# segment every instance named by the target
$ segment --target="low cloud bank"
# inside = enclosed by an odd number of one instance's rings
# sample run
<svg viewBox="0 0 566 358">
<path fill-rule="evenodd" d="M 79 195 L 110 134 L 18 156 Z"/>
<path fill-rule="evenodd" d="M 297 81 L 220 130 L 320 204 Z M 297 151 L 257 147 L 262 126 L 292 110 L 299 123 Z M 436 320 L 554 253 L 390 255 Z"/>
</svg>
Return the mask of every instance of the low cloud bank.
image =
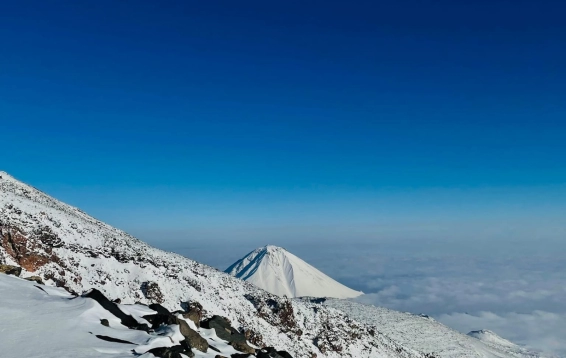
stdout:
<svg viewBox="0 0 566 358">
<path fill-rule="evenodd" d="M 345 248 L 323 248 L 327 255 L 318 256 L 306 251 L 302 254 L 307 260 L 341 282 L 355 289 L 364 291 L 366 295 L 359 297 L 356 301 L 408 312 L 429 314 L 444 324 L 464 333 L 474 330 L 488 329 L 513 342 L 541 352 L 548 356 L 566 357 L 566 295 L 566 260 L 558 254 L 530 255 L 527 248 L 509 255 L 505 249 L 467 252 L 454 250 L 440 251 L 412 250 L 410 246 L 405 248 L 360 246 Z"/>
</svg>

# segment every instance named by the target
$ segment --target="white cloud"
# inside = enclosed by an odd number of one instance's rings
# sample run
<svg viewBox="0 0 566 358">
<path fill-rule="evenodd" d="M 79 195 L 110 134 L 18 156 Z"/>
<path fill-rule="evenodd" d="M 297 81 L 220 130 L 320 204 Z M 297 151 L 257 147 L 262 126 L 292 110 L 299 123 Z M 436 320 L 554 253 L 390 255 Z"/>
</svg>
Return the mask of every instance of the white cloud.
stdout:
<svg viewBox="0 0 566 358">
<path fill-rule="evenodd" d="M 472 315 L 463 313 L 441 314 L 436 318 L 441 322 L 447 325 L 463 332 L 474 330 L 480 327 L 487 327 L 501 336 L 515 342 L 519 342 L 528 347 L 541 350 L 544 353 L 550 355 L 557 354 L 561 356 L 566 356 L 566 314 L 560 314 L 543 311 L 534 311 L 527 313 L 523 313 L 509 312 L 500 314 L 496 314 L 492 312 L 480 312 L 476 315 Z"/>
<path fill-rule="evenodd" d="M 488 329 L 513 342 L 550 354 L 566 356 L 566 274 L 566 260 L 558 255 L 537 256 L 528 254 L 528 249 L 523 250 L 523 255 L 508 255 L 504 245 L 498 249 L 480 255 L 477 251 L 467 256 L 465 250 L 458 252 L 433 252 L 405 247 L 392 253 L 389 246 L 378 250 L 358 247 L 347 250 L 333 250 L 342 254 L 324 255 L 333 259 L 317 261 L 313 256 L 313 264 L 340 281 L 367 293 L 358 299 L 362 302 L 408 312 L 429 314 L 451 327 L 465 333 L 473 330 Z"/>
</svg>

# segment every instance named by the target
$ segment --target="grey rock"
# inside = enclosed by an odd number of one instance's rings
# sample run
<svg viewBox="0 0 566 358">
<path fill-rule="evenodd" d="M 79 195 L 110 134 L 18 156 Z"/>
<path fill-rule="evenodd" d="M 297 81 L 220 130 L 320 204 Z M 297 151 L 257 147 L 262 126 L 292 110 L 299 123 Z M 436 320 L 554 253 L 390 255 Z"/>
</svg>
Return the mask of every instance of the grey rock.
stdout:
<svg viewBox="0 0 566 358">
<path fill-rule="evenodd" d="M 181 334 L 185 337 L 186 342 L 188 343 L 189 347 L 196 349 L 202 352 L 207 352 L 209 346 L 207 341 L 198 334 L 195 330 L 191 329 L 187 323 L 183 320 L 178 320 L 179 325 Z"/>
</svg>

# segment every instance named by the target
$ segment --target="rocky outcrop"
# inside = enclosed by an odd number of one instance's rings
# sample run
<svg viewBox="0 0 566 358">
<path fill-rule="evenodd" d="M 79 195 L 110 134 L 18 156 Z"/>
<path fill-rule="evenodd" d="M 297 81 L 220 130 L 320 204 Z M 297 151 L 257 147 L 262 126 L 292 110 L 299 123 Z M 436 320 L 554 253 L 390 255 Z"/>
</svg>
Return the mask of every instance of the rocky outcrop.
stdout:
<svg viewBox="0 0 566 358">
<path fill-rule="evenodd" d="M 18 263 L 21 267 L 30 272 L 34 272 L 39 268 L 50 262 L 58 261 L 57 257 L 53 252 L 53 248 L 62 243 L 54 233 L 47 227 L 43 227 L 27 233 L 17 227 L 8 225 L 0 225 L 0 235 L 1 245 L 8 255 Z"/>
<path fill-rule="evenodd" d="M 149 327 L 145 324 L 141 324 L 137 321 L 130 315 L 127 314 L 120 310 L 116 303 L 112 302 L 99 291 L 95 289 L 92 289 L 83 294 L 83 297 L 91 298 L 99 303 L 104 309 L 108 311 L 116 317 L 120 319 L 121 323 L 128 328 L 137 329 L 148 331 Z"/>
<path fill-rule="evenodd" d="M 164 302 L 164 297 L 160 289 L 158 284 L 155 282 L 144 282 L 141 287 L 141 289 L 145 297 L 152 302 L 160 304 Z"/>
<path fill-rule="evenodd" d="M 187 323 L 183 320 L 179 320 L 178 322 L 180 329 L 181 334 L 184 336 L 186 341 L 190 347 L 206 353 L 208 351 L 209 345 L 207 341 L 198 334 L 195 330 L 191 329 Z"/>
<path fill-rule="evenodd" d="M 157 357 L 164 358 L 182 358 L 182 354 L 188 357 L 194 357 L 195 355 L 190 349 L 189 347 L 181 345 L 177 345 L 170 347 L 164 347 L 154 348 L 148 351 L 150 353 Z"/>
<path fill-rule="evenodd" d="M 39 276 L 29 276 L 31 277 L 26 277 L 25 280 L 32 281 L 43 285 L 44 283 L 41 277 Z"/>
<path fill-rule="evenodd" d="M 197 302 L 187 302 L 182 304 L 182 308 L 183 306 L 186 310 L 186 313 L 183 313 L 183 317 L 192 321 L 198 327 L 200 327 L 200 322 L 202 319 L 205 312 L 201 304 Z"/>
<path fill-rule="evenodd" d="M 0 264 L 0 273 L 8 274 L 9 275 L 20 276 L 22 269 L 22 268 L 17 266 Z"/>
</svg>

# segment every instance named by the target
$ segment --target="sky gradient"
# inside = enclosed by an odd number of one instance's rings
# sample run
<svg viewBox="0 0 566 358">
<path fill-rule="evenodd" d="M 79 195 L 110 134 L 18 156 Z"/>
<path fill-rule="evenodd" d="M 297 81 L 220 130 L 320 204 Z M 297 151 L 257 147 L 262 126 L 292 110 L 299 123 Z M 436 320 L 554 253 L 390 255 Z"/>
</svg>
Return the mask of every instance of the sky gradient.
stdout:
<svg viewBox="0 0 566 358">
<path fill-rule="evenodd" d="M 270 4 L 263 2 L 168 2 L 136 1 L 83 3 L 30 1 L 23 4 L 3 4 L 0 13 L 0 120 L 3 127 L 1 169 L 124 229 L 213 230 L 216 238 L 227 238 L 235 229 L 296 226 L 315 225 L 325 237 L 324 227 L 369 225 L 367 231 L 385 221 L 405 230 L 410 224 L 433 222 L 440 225 L 469 220 L 476 227 L 499 217 L 536 226 L 536 217 L 562 216 L 565 212 L 566 144 L 566 27 L 560 15 L 566 10 L 563 2 L 500 1 L 372 2 L 319 2 Z"/>
</svg>

